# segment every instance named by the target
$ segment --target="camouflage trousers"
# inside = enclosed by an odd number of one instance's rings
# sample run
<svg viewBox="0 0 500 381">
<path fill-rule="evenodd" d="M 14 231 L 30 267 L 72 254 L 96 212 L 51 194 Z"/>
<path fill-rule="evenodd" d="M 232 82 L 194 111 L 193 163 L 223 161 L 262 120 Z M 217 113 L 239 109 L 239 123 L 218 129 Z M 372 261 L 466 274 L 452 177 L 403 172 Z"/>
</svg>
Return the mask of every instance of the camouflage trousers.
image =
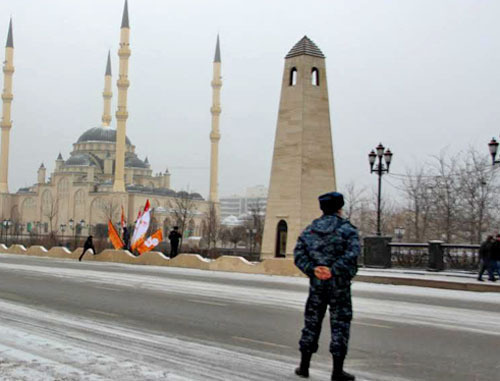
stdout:
<svg viewBox="0 0 500 381">
<path fill-rule="evenodd" d="M 321 281 L 317 279 L 312 279 L 309 294 L 304 313 L 305 321 L 305 326 L 302 331 L 302 335 L 299 344 L 301 352 L 308 352 L 315 353 L 318 349 L 318 341 L 320 336 L 322 323 L 327 308 L 329 305 L 330 313 L 331 336 L 330 349 L 332 356 L 345 357 L 347 353 L 350 330 L 350 323 L 352 319 L 352 312 L 351 293 L 350 286 L 345 288 L 340 289 L 336 287 L 333 281 Z"/>
</svg>

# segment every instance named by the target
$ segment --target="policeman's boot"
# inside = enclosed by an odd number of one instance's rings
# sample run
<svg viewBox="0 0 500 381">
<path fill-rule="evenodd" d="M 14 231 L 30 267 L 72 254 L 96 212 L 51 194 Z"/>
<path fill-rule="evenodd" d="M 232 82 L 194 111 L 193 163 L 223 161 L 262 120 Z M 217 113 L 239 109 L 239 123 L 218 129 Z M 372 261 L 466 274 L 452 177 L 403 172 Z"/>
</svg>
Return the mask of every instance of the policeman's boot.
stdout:
<svg viewBox="0 0 500 381">
<path fill-rule="evenodd" d="M 339 357 L 333 356 L 333 370 L 331 378 L 331 381 L 351 381 L 355 380 L 355 376 L 352 375 L 348 373 L 343 370 L 344 357 Z"/>
<path fill-rule="evenodd" d="M 309 371 L 310 361 L 312 356 L 311 352 L 302 351 L 301 354 L 301 361 L 300 366 L 295 369 L 295 374 L 299 376 L 304 378 L 308 378 L 309 376 Z"/>
</svg>

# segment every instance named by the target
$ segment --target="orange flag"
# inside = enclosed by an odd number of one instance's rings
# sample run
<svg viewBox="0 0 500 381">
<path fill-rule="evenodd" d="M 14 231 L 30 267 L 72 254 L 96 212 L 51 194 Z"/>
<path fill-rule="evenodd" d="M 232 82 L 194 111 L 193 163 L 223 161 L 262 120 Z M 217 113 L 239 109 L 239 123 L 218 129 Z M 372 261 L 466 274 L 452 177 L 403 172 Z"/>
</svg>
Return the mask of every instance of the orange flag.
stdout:
<svg viewBox="0 0 500 381">
<path fill-rule="evenodd" d="M 115 249 L 116 250 L 122 249 L 124 245 L 124 244 L 119 235 L 116 229 L 112 223 L 111 220 L 108 220 L 108 234 L 109 238 Z"/>
<path fill-rule="evenodd" d="M 163 239 L 163 237 L 161 229 L 159 229 L 147 239 L 139 243 L 137 250 L 140 254 L 150 251 L 160 243 Z"/>
</svg>

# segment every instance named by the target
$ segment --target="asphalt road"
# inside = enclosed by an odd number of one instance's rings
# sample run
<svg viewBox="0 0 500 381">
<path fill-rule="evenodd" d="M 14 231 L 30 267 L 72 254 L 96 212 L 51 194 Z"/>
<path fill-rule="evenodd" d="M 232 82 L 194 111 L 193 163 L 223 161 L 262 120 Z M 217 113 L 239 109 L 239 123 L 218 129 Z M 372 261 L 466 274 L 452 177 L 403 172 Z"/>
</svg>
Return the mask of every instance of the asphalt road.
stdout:
<svg viewBox="0 0 500 381">
<path fill-rule="evenodd" d="M 2 355 L 24 352 L 18 372 L 51 368 L 49 362 L 54 362 L 53 380 L 66 371 L 65 379 L 133 379 L 294 380 L 293 369 L 298 361 L 297 343 L 302 325 L 302 310 L 307 294 L 307 279 L 209 272 L 194 270 L 72 261 L 0 254 L 0 320 L 7 331 L 0 335 L 0 375 L 2 379 Z M 500 295 L 356 283 L 353 287 L 355 313 L 347 368 L 364 380 L 500 380 Z M 319 353 L 313 358 L 312 380 L 328 380 L 332 360 L 328 351 L 329 329 L 325 322 Z M 27 353 L 37 357 L 29 362 Z"/>
</svg>

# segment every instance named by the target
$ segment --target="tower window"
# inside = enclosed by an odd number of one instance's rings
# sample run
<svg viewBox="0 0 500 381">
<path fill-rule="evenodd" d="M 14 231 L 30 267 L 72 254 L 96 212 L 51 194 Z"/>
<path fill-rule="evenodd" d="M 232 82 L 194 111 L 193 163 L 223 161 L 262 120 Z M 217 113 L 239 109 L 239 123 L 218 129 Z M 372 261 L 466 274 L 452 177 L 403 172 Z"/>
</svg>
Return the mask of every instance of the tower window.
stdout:
<svg viewBox="0 0 500 381">
<path fill-rule="evenodd" d="M 297 82 L 297 69 L 294 67 L 293 67 L 290 72 L 289 86 L 295 86 Z"/>
<path fill-rule="evenodd" d="M 319 70 L 315 67 L 313 67 L 311 73 L 311 84 L 314 86 L 318 86 L 320 85 Z"/>
</svg>

